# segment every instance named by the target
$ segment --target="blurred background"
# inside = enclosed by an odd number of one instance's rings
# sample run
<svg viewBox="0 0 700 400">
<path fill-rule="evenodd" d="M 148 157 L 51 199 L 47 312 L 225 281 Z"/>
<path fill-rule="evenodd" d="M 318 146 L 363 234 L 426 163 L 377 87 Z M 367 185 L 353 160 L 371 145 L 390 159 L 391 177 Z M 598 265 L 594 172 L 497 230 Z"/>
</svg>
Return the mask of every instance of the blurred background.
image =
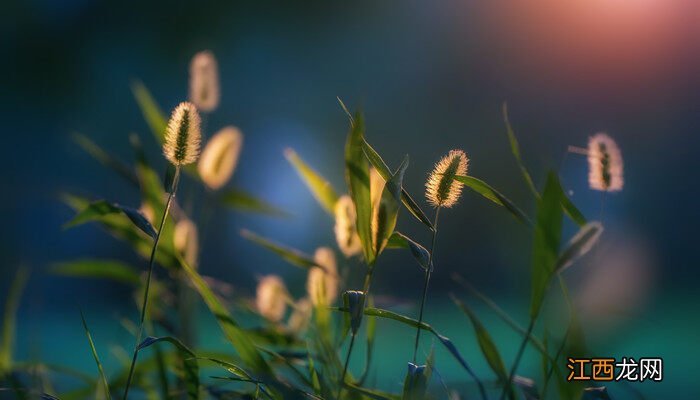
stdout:
<svg viewBox="0 0 700 400">
<path fill-rule="evenodd" d="M 557 170 L 568 193 L 588 218 L 602 218 L 607 228 L 598 250 L 566 273 L 583 302 L 612 301 L 626 311 L 590 327 L 591 349 L 602 357 L 664 357 L 664 382 L 613 386 L 614 398 L 634 398 L 637 389 L 653 398 L 673 392 L 688 398 L 700 396 L 700 387 L 690 378 L 698 352 L 697 229 L 700 217 L 696 204 L 700 113 L 700 4 L 692 0 L 450 1 L 438 2 L 405 1 L 307 2 L 149 2 L 32 0 L 5 4 L 0 23 L 1 76 L 0 107 L 5 162 L 3 173 L 0 301 L 4 302 L 14 271 L 23 264 L 33 271 L 19 311 L 18 359 L 46 358 L 95 372 L 77 310 L 82 306 L 104 350 L 107 368 L 118 364 L 109 352 L 113 345 L 132 345 L 127 332 L 118 328 L 118 317 L 137 318 L 129 288 L 102 281 L 61 278 L 46 273 L 52 263 L 86 257 L 114 258 L 144 264 L 124 245 L 92 225 L 62 230 L 74 213 L 58 199 L 61 192 L 71 191 L 137 207 L 140 197 L 127 183 L 95 162 L 69 139 L 72 132 L 83 133 L 124 160 L 133 160 L 128 134 L 139 133 L 153 162 L 163 171 L 166 164 L 131 94 L 130 82 L 142 80 L 166 112 L 187 97 L 189 60 L 198 50 L 211 49 L 218 58 L 222 93 L 220 106 L 205 122 L 208 136 L 228 123 L 238 126 L 246 137 L 234 184 L 292 213 L 292 218 L 271 218 L 218 209 L 202 249 L 201 272 L 229 282 L 242 293 L 253 293 L 258 276 L 270 273 L 283 275 L 293 294 L 302 295 L 305 274 L 238 236 L 244 227 L 309 253 L 321 245 L 333 246 L 332 220 L 322 211 L 282 155 L 289 146 L 343 192 L 343 148 L 348 122 L 335 97 L 366 113 L 367 138 L 394 169 L 405 154 L 411 155 L 405 185 L 426 211 L 422 186 L 434 163 L 451 148 L 463 148 L 471 158 L 469 174 L 486 180 L 533 214 L 534 207 L 509 149 L 501 112 L 504 100 L 536 185 L 542 185 L 547 169 Z M 449 278 L 456 271 L 525 324 L 529 298 L 530 232 L 506 213 L 472 192 L 466 192 L 458 206 L 443 213 L 426 320 L 455 340 L 482 376 L 490 376 L 467 320 L 446 297 L 452 291 L 476 307 L 510 365 L 519 337 Z M 586 147 L 588 136 L 603 130 L 617 140 L 625 161 L 625 190 L 605 197 L 588 189 L 586 157 L 565 153 L 568 145 Z M 422 273 L 407 254 L 393 251 L 380 259 L 374 287 L 386 303 L 412 316 L 422 285 Z M 379 336 L 380 349 L 375 374 L 375 386 L 398 391 L 408 361 L 395 354 L 410 353 L 414 332 L 388 323 Z M 469 381 L 447 356 L 438 352 L 438 368 L 446 382 Z M 425 244 L 429 233 L 404 212 L 398 229 Z M 536 353 L 530 351 L 520 373 L 537 376 L 539 369 Z M 212 347 L 223 341 L 213 323 L 201 339 Z M 353 276 L 362 276 L 359 263 L 350 263 Z M 565 237 L 576 232 L 568 223 Z"/>
</svg>

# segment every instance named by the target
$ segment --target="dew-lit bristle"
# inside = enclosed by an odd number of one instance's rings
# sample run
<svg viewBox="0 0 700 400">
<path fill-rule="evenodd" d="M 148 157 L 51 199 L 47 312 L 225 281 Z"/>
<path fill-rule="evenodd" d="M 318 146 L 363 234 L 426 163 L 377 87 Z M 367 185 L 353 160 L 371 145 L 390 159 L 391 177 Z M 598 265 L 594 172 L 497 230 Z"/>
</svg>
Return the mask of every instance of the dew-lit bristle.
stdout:
<svg viewBox="0 0 700 400">
<path fill-rule="evenodd" d="M 589 139 L 588 148 L 589 178 L 589 185 L 591 189 L 603 191 L 618 191 L 622 190 L 624 184 L 623 173 L 623 162 L 621 153 L 615 141 L 605 133 L 598 133 Z"/>
<path fill-rule="evenodd" d="M 273 322 L 278 322 L 284 317 L 287 305 L 287 290 L 285 284 L 279 276 L 275 275 L 267 275 L 261 279 L 257 286 L 256 293 L 256 307 L 259 313 L 265 318 Z"/>
<path fill-rule="evenodd" d="M 200 117 L 196 107 L 192 103 L 186 102 L 182 102 L 173 111 L 166 129 L 163 150 L 165 156 L 174 166 L 181 166 L 190 164 L 196 161 L 199 155 L 201 137 L 200 126 Z"/>
<path fill-rule="evenodd" d="M 428 201 L 432 206 L 449 208 L 456 204 L 461 194 L 463 183 L 452 179 L 456 175 L 467 175 L 468 158 L 462 150 L 451 150 L 448 155 L 442 158 L 435 166 L 426 183 L 426 197 Z"/>
<path fill-rule="evenodd" d="M 216 190 L 224 186 L 229 180 L 235 171 L 243 141 L 243 136 L 237 128 L 232 126 L 227 126 L 222 129 L 213 136 L 209 140 L 203 150 L 198 165 L 198 173 L 205 184 L 212 190 Z"/>
<path fill-rule="evenodd" d="M 184 219 L 176 223 L 173 237 L 175 249 L 183 256 L 188 265 L 194 268 L 197 264 L 198 253 L 199 249 L 198 234 L 197 226 L 189 219 Z"/>
<path fill-rule="evenodd" d="M 326 247 L 321 247 L 316 250 L 314 258 L 317 264 L 324 268 L 315 267 L 311 268 L 308 273 L 307 284 L 307 290 L 310 300 L 315 306 L 324 305 L 332 305 L 338 295 L 339 278 L 337 273 L 337 269 L 335 255 L 331 249 Z"/>
<path fill-rule="evenodd" d="M 219 105 L 220 91 L 217 61 L 212 52 L 208 51 L 201 51 L 193 56 L 190 66 L 190 101 L 196 105 L 201 111 L 207 113 L 213 111 Z"/>
<path fill-rule="evenodd" d="M 337 200 L 335 207 L 335 225 L 334 230 L 338 246 L 343 254 L 347 257 L 351 257 L 362 252 L 362 245 L 356 227 L 356 213 L 354 204 L 350 196 L 344 195 Z"/>
</svg>

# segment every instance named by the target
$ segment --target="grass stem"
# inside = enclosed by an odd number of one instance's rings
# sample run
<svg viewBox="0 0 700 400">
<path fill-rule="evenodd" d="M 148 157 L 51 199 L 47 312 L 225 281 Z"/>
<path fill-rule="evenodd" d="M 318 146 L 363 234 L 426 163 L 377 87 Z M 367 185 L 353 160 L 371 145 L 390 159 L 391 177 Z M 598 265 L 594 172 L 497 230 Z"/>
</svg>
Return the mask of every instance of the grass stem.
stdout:
<svg viewBox="0 0 700 400">
<path fill-rule="evenodd" d="M 504 399 L 506 394 L 510 389 L 514 377 L 527 344 L 534 328 L 535 323 L 537 318 L 537 314 L 531 318 L 525 335 L 523 339 L 520 344 L 516 357 L 509 373 L 508 379 L 503 388 L 500 396 L 500 400 Z"/>
<path fill-rule="evenodd" d="M 413 361 L 415 365 L 417 357 L 417 352 L 419 345 L 421 331 L 420 326 L 423 320 L 424 308 L 427 296 L 427 292 L 432 270 L 433 252 L 434 254 L 437 232 L 440 207 L 437 206 L 433 225 L 433 229 L 428 266 L 425 272 L 425 277 L 420 307 L 418 322 L 419 326 L 416 331 L 416 337 L 414 346 Z"/>
</svg>

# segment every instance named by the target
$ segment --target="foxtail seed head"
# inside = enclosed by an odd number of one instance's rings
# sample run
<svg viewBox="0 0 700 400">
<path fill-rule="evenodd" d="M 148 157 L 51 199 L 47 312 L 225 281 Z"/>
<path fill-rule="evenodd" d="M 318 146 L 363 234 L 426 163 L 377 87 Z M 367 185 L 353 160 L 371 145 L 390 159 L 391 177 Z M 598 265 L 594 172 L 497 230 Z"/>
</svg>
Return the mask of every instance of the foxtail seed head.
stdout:
<svg viewBox="0 0 700 400">
<path fill-rule="evenodd" d="M 344 195 L 337 200 L 335 207 L 335 225 L 334 230 L 338 246 L 343 254 L 347 257 L 351 257 L 358 254 L 362 251 L 362 245 L 356 227 L 356 212 L 354 204 L 350 196 Z"/>
<path fill-rule="evenodd" d="M 278 322 L 283 318 L 286 311 L 287 301 L 287 290 L 281 278 L 276 275 L 267 275 L 261 279 L 257 286 L 256 293 L 256 306 L 259 313 L 265 318 L 273 322 Z"/>
<path fill-rule="evenodd" d="M 243 136 L 239 130 L 232 126 L 227 126 L 222 129 L 213 136 L 207 143 L 201 155 L 198 165 L 198 172 L 201 178 L 208 187 L 213 190 L 217 190 L 226 184 L 233 174 L 237 164 L 243 140 Z"/>
<path fill-rule="evenodd" d="M 331 248 L 321 247 L 316 250 L 314 257 L 315 262 L 324 268 L 314 267 L 309 270 L 307 281 L 307 290 L 310 300 L 315 306 L 324 305 L 331 305 L 335 300 L 338 295 L 339 278 L 338 277 L 335 256 Z"/>
<path fill-rule="evenodd" d="M 463 183 L 452 179 L 456 175 L 467 175 L 468 158 L 462 150 L 451 150 L 448 155 L 442 158 L 435 166 L 426 183 L 426 197 L 428 201 L 432 206 L 449 208 L 456 204 L 461 194 Z"/>
<path fill-rule="evenodd" d="M 589 139 L 588 148 L 589 178 L 589 185 L 591 189 L 603 191 L 621 191 L 624 185 L 623 172 L 623 162 L 621 153 L 615 141 L 606 134 L 601 132 L 595 135 Z"/>
<path fill-rule="evenodd" d="M 287 322 L 288 329 L 292 332 L 299 334 L 304 332 L 306 330 L 311 318 L 313 310 L 313 306 L 311 302 L 308 298 L 302 298 L 294 304 L 294 310 L 289 318 Z"/>
<path fill-rule="evenodd" d="M 183 256 L 185 260 L 192 268 L 196 268 L 199 249 L 197 226 L 189 219 L 183 219 L 176 223 L 174 234 L 174 248 Z"/>
<path fill-rule="evenodd" d="M 212 52 L 208 51 L 201 51 L 193 56 L 190 66 L 190 92 L 189 97 L 191 102 L 195 104 L 201 111 L 207 113 L 213 111 L 218 106 L 220 95 L 218 68 L 217 62 Z"/>
<path fill-rule="evenodd" d="M 163 150 L 165 157 L 174 165 L 179 167 L 195 162 L 199 156 L 201 136 L 200 127 L 200 117 L 196 108 L 192 103 L 186 102 L 182 102 L 173 111 L 166 129 Z"/>
</svg>

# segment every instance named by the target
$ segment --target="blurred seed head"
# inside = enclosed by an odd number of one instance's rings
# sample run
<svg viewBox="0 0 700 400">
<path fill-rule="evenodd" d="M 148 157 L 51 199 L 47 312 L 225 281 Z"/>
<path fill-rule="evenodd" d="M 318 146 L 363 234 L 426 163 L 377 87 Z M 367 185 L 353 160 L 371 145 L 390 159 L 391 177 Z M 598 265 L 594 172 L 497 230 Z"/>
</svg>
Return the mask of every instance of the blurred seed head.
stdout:
<svg viewBox="0 0 700 400">
<path fill-rule="evenodd" d="M 303 333 L 307 328 L 313 312 L 313 304 L 309 299 L 305 297 L 296 302 L 294 306 L 294 310 L 288 320 L 287 324 L 290 331 L 297 334 Z"/>
<path fill-rule="evenodd" d="M 623 174 L 623 162 L 621 153 L 615 141 L 606 134 L 601 132 L 589 138 L 588 149 L 589 177 L 589 185 L 591 189 L 603 191 L 621 191 L 624 185 Z"/>
<path fill-rule="evenodd" d="M 201 178 L 208 187 L 213 190 L 217 190 L 226 184 L 234 173 L 237 164 L 243 141 L 243 136 L 237 128 L 232 126 L 227 126 L 216 133 L 207 143 L 201 155 L 198 165 L 198 172 Z"/>
<path fill-rule="evenodd" d="M 337 201 L 335 207 L 335 225 L 334 230 L 338 246 L 343 254 L 348 258 L 361 253 L 362 249 L 362 245 L 356 227 L 356 211 L 353 201 L 349 195 L 343 195 Z"/>
<path fill-rule="evenodd" d="M 174 234 L 174 248 L 182 255 L 189 266 L 190 266 L 196 269 L 199 249 L 198 236 L 198 230 L 196 225 L 189 219 L 183 219 L 176 223 Z"/>
<path fill-rule="evenodd" d="M 281 278 L 276 275 L 267 275 L 261 279 L 257 286 L 256 295 L 256 306 L 259 313 L 265 318 L 273 322 L 278 322 L 283 318 L 286 311 L 287 301 L 287 290 Z"/>
<path fill-rule="evenodd" d="M 428 201 L 432 206 L 449 208 L 456 204 L 461 194 L 463 183 L 457 181 L 452 178 L 456 175 L 467 175 L 468 158 L 462 150 L 451 150 L 448 155 L 442 158 L 435 166 L 426 183 L 426 197 Z"/>
<path fill-rule="evenodd" d="M 314 257 L 316 263 L 324 268 L 314 267 L 309 270 L 307 280 L 307 290 L 310 299 L 314 306 L 329 305 L 333 304 L 338 294 L 339 278 L 337 272 L 336 260 L 332 249 L 325 247 L 321 247 L 316 250 Z"/>
<path fill-rule="evenodd" d="M 139 210 L 144 216 L 151 225 L 155 225 L 155 213 L 152 206 L 148 203 L 147 202 L 143 202 L 140 207 Z"/>
<path fill-rule="evenodd" d="M 218 64 L 212 52 L 208 51 L 201 51 L 193 56 L 190 66 L 190 101 L 196 105 L 201 111 L 207 113 L 213 111 L 219 105 L 220 92 L 218 70 Z"/>
<path fill-rule="evenodd" d="M 192 103 L 186 102 L 181 102 L 174 110 L 166 127 L 165 138 L 163 149 L 165 157 L 175 166 L 182 166 L 195 162 L 199 156 L 201 136 L 200 127 L 200 117 L 196 107 Z"/>
</svg>

